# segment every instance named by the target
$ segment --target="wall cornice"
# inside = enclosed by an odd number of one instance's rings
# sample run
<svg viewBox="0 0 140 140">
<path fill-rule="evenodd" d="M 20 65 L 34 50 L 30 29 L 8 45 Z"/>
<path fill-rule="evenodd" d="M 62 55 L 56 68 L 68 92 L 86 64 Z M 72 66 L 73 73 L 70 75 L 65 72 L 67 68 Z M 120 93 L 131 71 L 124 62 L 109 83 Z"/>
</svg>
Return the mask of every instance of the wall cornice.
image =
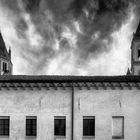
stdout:
<svg viewBox="0 0 140 140">
<path fill-rule="evenodd" d="M 83 89 L 90 90 L 125 90 L 140 89 L 140 83 L 138 82 L 73 82 L 65 83 L 67 82 L 61 83 L 55 82 L 47 83 L 49 82 L 35 83 L 31 82 L 25 83 L 19 82 L 21 83 L 12 83 L 4 82 L 0 82 L 0 90 L 37 90 L 41 90 L 43 89 L 48 90 L 52 89 L 57 90 L 61 88 L 61 89 L 65 90 L 65 89 L 73 87 L 79 90 L 85 90 Z"/>
</svg>

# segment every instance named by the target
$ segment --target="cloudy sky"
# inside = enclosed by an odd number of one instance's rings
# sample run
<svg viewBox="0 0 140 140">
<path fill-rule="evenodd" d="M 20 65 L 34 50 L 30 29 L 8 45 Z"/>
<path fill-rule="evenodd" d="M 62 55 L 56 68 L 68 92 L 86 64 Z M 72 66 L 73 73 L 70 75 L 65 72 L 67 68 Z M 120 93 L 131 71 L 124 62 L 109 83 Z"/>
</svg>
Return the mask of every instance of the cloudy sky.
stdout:
<svg viewBox="0 0 140 140">
<path fill-rule="evenodd" d="M 139 0 L 0 0 L 0 29 L 6 44 L 7 48 L 11 47 L 12 51 L 12 58 L 14 74 L 32 74 L 38 75 L 42 74 L 65 75 L 124 75 L 130 65 L 130 47 L 133 33 L 136 29 L 140 20 L 140 4 Z"/>
</svg>

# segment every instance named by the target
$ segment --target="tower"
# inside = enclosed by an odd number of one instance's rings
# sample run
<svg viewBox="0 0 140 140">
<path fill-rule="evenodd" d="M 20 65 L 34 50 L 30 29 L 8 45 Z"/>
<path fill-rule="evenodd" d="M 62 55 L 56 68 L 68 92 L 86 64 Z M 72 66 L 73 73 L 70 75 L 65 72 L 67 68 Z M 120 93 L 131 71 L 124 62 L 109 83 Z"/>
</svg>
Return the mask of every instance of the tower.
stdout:
<svg viewBox="0 0 140 140">
<path fill-rule="evenodd" d="M 130 74 L 135 75 L 140 75 L 140 22 L 138 26 L 138 27 L 135 33 L 133 34 L 133 38 L 131 46 L 131 71 L 132 73 Z"/>
<path fill-rule="evenodd" d="M 0 34 L 0 75 L 11 75 L 12 73 L 12 69 L 13 65 L 12 67 L 11 56 L 11 49 L 8 50 L 10 51 L 7 51 L 6 46 L 1 33 Z"/>
</svg>

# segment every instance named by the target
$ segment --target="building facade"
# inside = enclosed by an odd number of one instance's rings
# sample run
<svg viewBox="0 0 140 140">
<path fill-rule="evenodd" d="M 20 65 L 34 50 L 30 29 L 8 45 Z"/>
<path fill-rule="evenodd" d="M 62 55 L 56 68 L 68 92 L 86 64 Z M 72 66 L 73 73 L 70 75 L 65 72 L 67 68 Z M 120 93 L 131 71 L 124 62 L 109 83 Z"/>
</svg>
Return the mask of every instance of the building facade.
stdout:
<svg viewBox="0 0 140 140">
<path fill-rule="evenodd" d="M 138 140 L 140 139 L 140 89 L 140 77 L 138 76 L 140 68 L 139 55 L 140 55 L 139 48 L 139 26 L 132 42 L 132 64 L 131 71 L 128 73 L 132 76 L 60 76 L 34 76 L 16 75 L 12 75 L 11 51 L 8 53 L 1 35 L 0 38 L 0 76 L 0 140 L 71 140 L 109 140 L 113 139 Z M 6 65 L 2 63 L 6 63 Z"/>
<path fill-rule="evenodd" d="M 140 128 L 140 112 L 139 114 L 140 106 L 140 78 L 136 76 L 107 77 L 90 77 L 56 76 L 1 76 L 0 81 L 0 100 L 1 98 L 0 107 L 0 139 L 15 140 L 22 140 L 29 139 L 44 140 L 48 139 L 49 140 L 82 140 L 84 139 L 89 140 L 93 139 L 98 140 L 123 139 L 130 140 L 140 140 L 140 134 L 139 132 Z"/>
</svg>

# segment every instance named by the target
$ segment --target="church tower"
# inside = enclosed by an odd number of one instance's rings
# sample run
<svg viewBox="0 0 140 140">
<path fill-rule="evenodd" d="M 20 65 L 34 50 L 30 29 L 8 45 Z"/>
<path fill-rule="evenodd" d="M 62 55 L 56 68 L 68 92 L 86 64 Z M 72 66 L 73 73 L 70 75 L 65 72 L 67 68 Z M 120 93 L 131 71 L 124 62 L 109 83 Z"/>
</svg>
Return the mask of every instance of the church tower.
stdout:
<svg viewBox="0 0 140 140">
<path fill-rule="evenodd" d="M 131 46 L 131 75 L 140 75 L 140 22 L 136 31 L 133 35 L 133 38 Z"/>
<path fill-rule="evenodd" d="M 10 51 L 7 51 L 6 46 L 1 33 L 0 34 L 0 75 L 12 75 L 12 70 L 13 66 L 11 60 L 11 49 L 8 50 Z"/>
</svg>

